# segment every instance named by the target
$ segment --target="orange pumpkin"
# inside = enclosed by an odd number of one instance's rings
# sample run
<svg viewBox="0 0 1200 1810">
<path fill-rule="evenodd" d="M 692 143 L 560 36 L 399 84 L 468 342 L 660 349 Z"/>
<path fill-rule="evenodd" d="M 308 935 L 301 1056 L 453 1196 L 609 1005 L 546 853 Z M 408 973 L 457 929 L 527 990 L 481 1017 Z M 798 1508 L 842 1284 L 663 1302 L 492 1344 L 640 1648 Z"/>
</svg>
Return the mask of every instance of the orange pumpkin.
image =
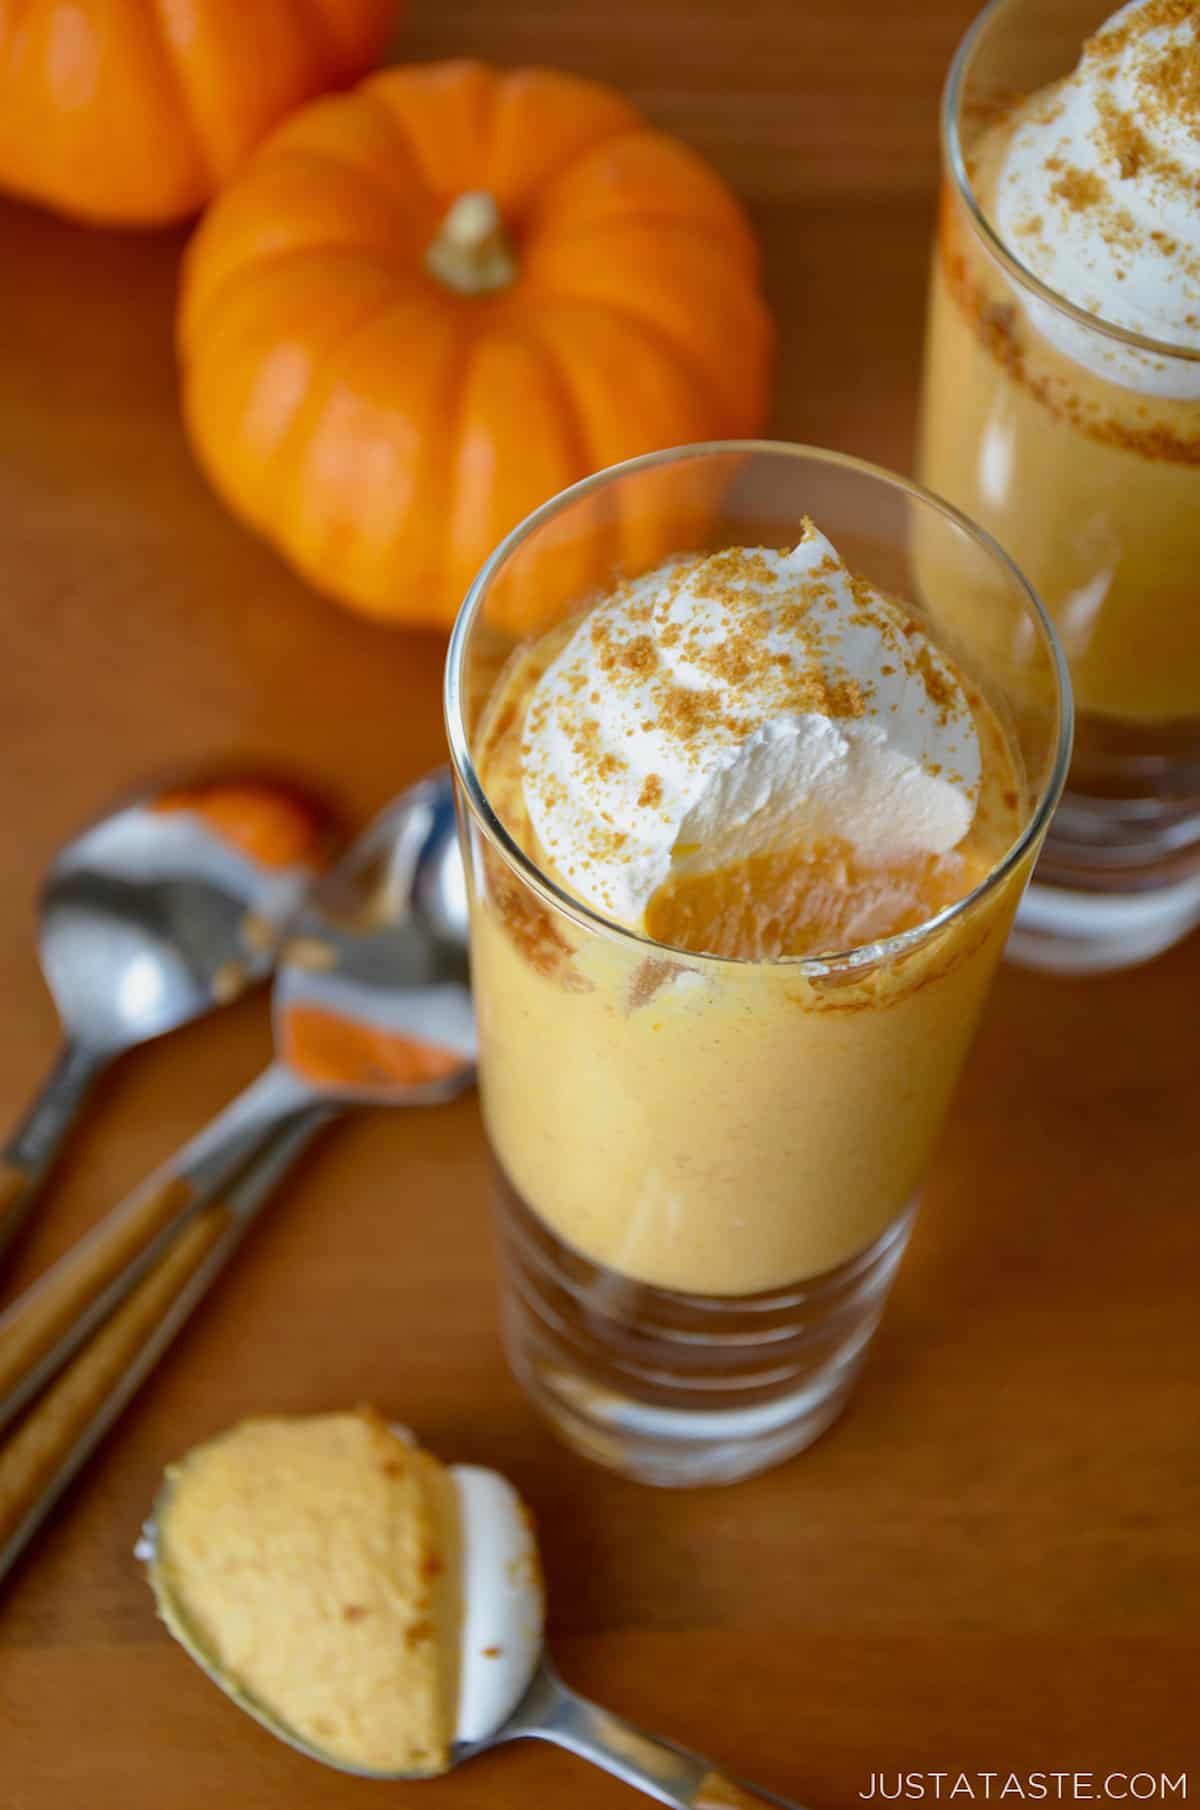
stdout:
<svg viewBox="0 0 1200 1810">
<path fill-rule="evenodd" d="M 322 100 L 286 122 L 207 214 L 186 256 L 179 331 L 186 421 L 196 453 L 222 496 L 319 588 L 364 612 L 406 623 L 448 625 L 474 572 L 497 542 L 530 508 L 587 472 L 664 445 L 755 433 L 766 412 L 772 331 L 759 287 L 757 246 L 740 207 L 700 156 L 655 130 L 611 88 L 537 68 L 504 74 L 472 62 L 384 70 L 350 95 Z"/>
<path fill-rule="evenodd" d="M 88 222 L 144 226 L 187 217 L 206 202 L 270 128 L 307 99 L 358 80 L 378 60 L 397 17 L 397 0 L 189 0 L 182 6 L 151 0 L 0 0 L 0 186 Z"/>
</svg>

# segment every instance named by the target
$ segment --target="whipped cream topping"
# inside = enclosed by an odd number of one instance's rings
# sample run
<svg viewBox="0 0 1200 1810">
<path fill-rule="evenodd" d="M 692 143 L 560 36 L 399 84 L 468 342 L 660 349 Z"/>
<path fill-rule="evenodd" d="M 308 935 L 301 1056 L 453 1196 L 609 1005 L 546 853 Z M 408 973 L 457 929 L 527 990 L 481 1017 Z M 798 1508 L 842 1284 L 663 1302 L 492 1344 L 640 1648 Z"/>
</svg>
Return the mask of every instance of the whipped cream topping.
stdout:
<svg viewBox="0 0 1200 1810">
<path fill-rule="evenodd" d="M 531 1521 L 515 1489 L 500 1473 L 477 1466 L 453 1465 L 449 1472 L 457 1500 L 462 1558 L 461 1592 L 462 1616 L 458 1695 L 454 1740 L 463 1744 L 486 1739 L 509 1718 L 526 1691 L 541 1654 L 544 1610 L 539 1560 Z"/>
<path fill-rule="evenodd" d="M 991 208 L 998 232 L 1024 265 L 1053 290 L 1106 323 L 1188 350 L 1200 351 L 1200 0 L 1131 0 L 1085 45 L 1076 71 L 1029 101 L 1019 113 L 997 173 Z M 1092 333 L 1037 298 L 1026 303 L 1035 325 L 1060 350 L 1111 381 L 1162 397 L 1200 398 L 1200 363 L 1164 359 Z"/>
<path fill-rule="evenodd" d="M 523 730 L 522 778 L 526 807 L 540 844 L 572 892 L 601 911 L 635 927 L 668 875 L 728 867 L 757 854 L 841 841 L 870 864 L 950 851 L 967 833 L 977 805 L 982 762 L 972 712 L 954 671 L 915 623 L 865 581 L 852 577 L 828 541 L 810 523 L 794 550 L 736 549 L 669 563 L 618 589 L 588 612 L 535 686 Z"/>
</svg>

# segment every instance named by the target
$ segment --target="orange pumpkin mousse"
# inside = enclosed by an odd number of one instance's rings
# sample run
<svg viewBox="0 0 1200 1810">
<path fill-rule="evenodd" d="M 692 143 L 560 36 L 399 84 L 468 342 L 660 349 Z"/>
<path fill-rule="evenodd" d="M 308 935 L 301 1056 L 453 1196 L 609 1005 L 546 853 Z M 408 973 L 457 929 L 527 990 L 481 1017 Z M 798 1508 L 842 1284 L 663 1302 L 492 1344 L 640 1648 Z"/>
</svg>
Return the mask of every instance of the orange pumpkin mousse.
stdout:
<svg viewBox="0 0 1200 1810">
<path fill-rule="evenodd" d="M 519 1195 L 578 1254 L 642 1283 L 700 1295 L 749 1296 L 829 1272 L 864 1250 L 906 1209 L 927 1162 L 1027 873 L 1022 861 L 966 909 L 934 921 L 982 884 L 1016 842 L 1029 812 L 1019 758 L 997 715 L 917 612 L 853 574 L 811 523 L 794 549 L 739 548 L 678 559 L 613 590 L 511 655 L 478 726 L 476 762 L 485 791 L 513 839 L 566 900 L 560 907 L 492 856 L 472 922 L 485 1112 L 496 1156 Z"/>
<path fill-rule="evenodd" d="M 352 1764 L 429 1771 L 445 1768 L 452 1732 L 453 1692 L 444 1657 L 450 1643 L 439 1632 L 452 1613 L 445 1585 L 450 1573 L 442 1528 L 448 1517 L 439 1465 L 369 1414 L 250 1421 L 197 1449 L 174 1472 L 158 1535 L 159 1599 L 172 1626 L 181 1623 L 243 1696 L 318 1748 Z"/>
<path fill-rule="evenodd" d="M 485 1740 L 507 1719 L 528 1685 L 540 1654 L 543 1606 L 536 1542 L 528 1512 L 505 1477 L 479 1466 L 442 1464 L 367 1408 L 352 1412 L 250 1419 L 196 1448 L 171 1469 L 158 1509 L 148 1575 L 169 1629 L 244 1708 L 340 1765 L 370 1772 L 429 1774 L 446 1769 L 454 1743 Z"/>
</svg>

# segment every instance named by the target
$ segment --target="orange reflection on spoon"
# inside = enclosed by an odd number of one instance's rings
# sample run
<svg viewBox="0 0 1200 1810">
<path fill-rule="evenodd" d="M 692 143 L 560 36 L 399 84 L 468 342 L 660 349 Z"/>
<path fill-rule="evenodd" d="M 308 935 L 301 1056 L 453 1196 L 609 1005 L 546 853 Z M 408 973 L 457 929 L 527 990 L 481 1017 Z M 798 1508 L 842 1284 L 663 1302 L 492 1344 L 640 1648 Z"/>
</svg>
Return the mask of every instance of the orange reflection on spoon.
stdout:
<svg viewBox="0 0 1200 1810">
<path fill-rule="evenodd" d="M 311 862 L 319 855 L 324 841 L 323 829 L 314 811 L 298 796 L 292 796 L 280 788 L 248 782 L 216 782 L 163 792 L 150 807 L 157 812 L 187 812 L 199 817 L 218 838 L 264 868 L 282 869 Z"/>
<path fill-rule="evenodd" d="M 282 1012 L 279 1033 L 283 1055 L 290 1065 L 316 1085 L 367 1089 L 417 1085 L 444 1079 L 463 1070 L 463 1057 L 454 1051 L 344 1017 L 334 1011 L 310 1005 L 291 1005 Z"/>
</svg>

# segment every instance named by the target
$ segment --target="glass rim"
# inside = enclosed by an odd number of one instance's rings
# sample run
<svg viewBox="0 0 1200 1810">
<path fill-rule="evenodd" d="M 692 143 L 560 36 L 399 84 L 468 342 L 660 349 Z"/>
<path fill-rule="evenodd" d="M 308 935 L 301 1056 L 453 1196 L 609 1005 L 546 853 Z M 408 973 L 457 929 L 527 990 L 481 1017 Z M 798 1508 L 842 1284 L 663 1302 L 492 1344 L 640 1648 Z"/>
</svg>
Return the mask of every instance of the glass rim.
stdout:
<svg viewBox="0 0 1200 1810">
<path fill-rule="evenodd" d="M 1073 735 L 1073 700 L 1065 659 L 1054 629 L 1034 589 L 993 536 L 952 505 L 919 484 L 855 456 L 800 443 L 751 439 L 698 442 L 643 454 L 591 474 L 543 502 L 504 537 L 474 577 L 456 618 L 447 650 L 443 694 L 445 725 L 453 769 L 468 805 L 501 854 L 543 902 L 586 930 L 615 938 L 651 957 L 669 955 L 693 964 L 711 964 L 724 968 L 783 967 L 813 977 L 860 967 L 913 950 L 995 891 L 1018 865 L 1049 823 L 1065 782 Z M 527 538 L 569 506 L 615 480 L 643 470 L 702 458 L 733 455 L 771 455 L 830 466 L 882 483 L 931 509 L 961 530 L 1008 574 L 1025 600 L 1050 657 L 1056 695 L 1056 744 L 1049 775 L 1022 831 L 975 888 L 915 927 L 852 949 L 813 956 L 783 956 L 769 961 L 694 951 L 661 942 L 593 908 L 546 875 L 509 832 L 491 804 L 471 756 L 464 713 L 462 675 L 468 636 L 496 574 Z"/>
<path fill-rule="evenodd" d="M 1079 306 L 1036 275 L 1009 246 L 993 224 L 977 197 L 968 172 L 958 124 L 960 107 L 968 68 L 980 39 L 992 19 L 1010 5 L 1012 0 L 989 0 L 960 39 L 943 86 L 940 110 L 940 130 L 943 159 L 971 222 L 989 250 L 1018 284 L 1035 294 L 1038 299 L 1080 325 L 1112 341 L 1160 359 L 1200 364 L 1200 347 L 1189 347 L 1158 339 L 1121 326 Z"/>
</svg>

